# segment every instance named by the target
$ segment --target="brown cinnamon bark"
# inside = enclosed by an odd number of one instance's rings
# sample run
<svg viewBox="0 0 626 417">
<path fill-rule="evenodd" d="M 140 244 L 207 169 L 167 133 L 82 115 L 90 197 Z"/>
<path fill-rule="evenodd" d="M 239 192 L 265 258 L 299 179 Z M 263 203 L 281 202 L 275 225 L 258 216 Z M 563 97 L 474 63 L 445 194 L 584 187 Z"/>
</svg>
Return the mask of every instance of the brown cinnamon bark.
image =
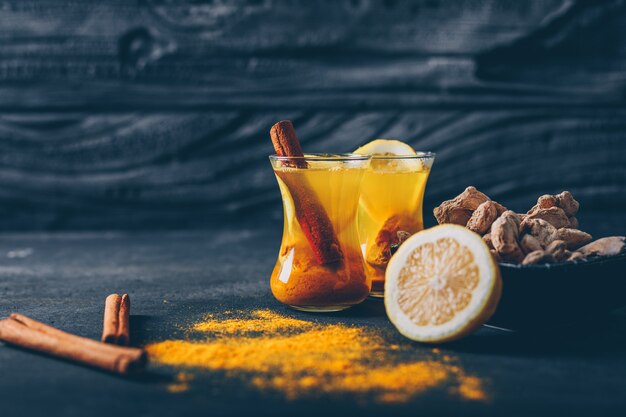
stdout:
<svg viewBox="0 0 626 417">
<path fill-rule="evenodd" d="M 270 136 L 277 156 L 296 157 L 303 157 L 304 154 L 294 128 L 292 122 L 288 120 L 284 120 L 274 124 L 270 130 Z M 295 166 L 303 168 L 307 166 L 306 161 L 300 160 L 293 160 Z"/>
<path fill-rule="evenodd" d="M 19 314 L 13 314 L 8 318 L 0 320 L 0 340 L 18 346 L 89 365 L 112 372 L 123 374 L 140 371 L 144 368 L 147 356 L 142 349 L 115 346 L 109 345 L 82 337 L 70 334 L 27 317 Z"/>
<path fill-rule="evenodd" d="M 107 343 L 115 343 L 117 338 L 117 331 L 119 323 L 119 313 L 121 301 L 121 296 L 117 294 L 111 294 L 106 298 L 105 303 L 103 326 L 102 342 Z"/>
<path fill-rule="evenodd" d="M 129 323 L 130 301 L 128 294 L 121 296 L 117 294 L 111 294 L 106 298 L 103 325 L 102 342 L 123 345 L 128 345 L 130 338 Z"/>
<path fill-rule="evenodd" d="M 340 247 L 331 222 L 316 194 L 310 188 L 308 183 L 299 180 L 296 184 L 288 174 L 284 175 L 279 171 L 275 171 L 288 188 L 294 202 L 295 214 L 300 226 L 310 245 L 318 262 L 325 265 L 343 259 L 343 254 Z M 303 157 L 302 149 L 292 124 L 290 121 L 282 121 L 277 123 L 271 128 L 270 135 L 277 155 L 288 157 Z M 300 168 L 306 168 L 306 161 L 299 159 L 294 159 L 291 165 Z"/>
<path fill-rule="evenodd" d="M 118 325 L 117 334 L 117 344 L 125 346 L 129 345 L 130 341 L 130 329 L 129 325 L 130 323 L 129 319 L 130 315 L 130 299 L 128 294 L 124 294 L 121 299 L 119 313 Z"/>
</svg>

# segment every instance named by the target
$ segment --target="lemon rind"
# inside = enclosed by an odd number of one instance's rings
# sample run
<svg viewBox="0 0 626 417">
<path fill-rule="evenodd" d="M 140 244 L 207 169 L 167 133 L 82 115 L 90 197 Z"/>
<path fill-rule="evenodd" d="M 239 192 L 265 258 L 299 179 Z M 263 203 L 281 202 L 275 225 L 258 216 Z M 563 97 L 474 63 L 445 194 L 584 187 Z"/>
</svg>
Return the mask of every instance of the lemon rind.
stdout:
<svg viewBox="0 0 626 417">
<path fill-rule="evenodd" d="M 434 227 L 415 234 L 403 244 L 389 262 L 386 273 L 385 282 L 385 305 L 389 318 L 402 335 L 416 341 L 431 343 L 438 343 L 455 340 L 472 332 L 490 318 L 495 311 L 501 294 L 502 284 L 498 268 L 492 257 L 488 247 L 480 236 L 461 226 L 447 224 Z M 470 247 L 475 257 L 475 261 L 480 270 L 480 280 L 478 286 L 473 292 L 472 299 L 467 307 L 448 322 L 438 326 L 420 326 L 415 324 L 401 309 L 397 302 L 397 277 L 407 258 L 416 245 L 436 240 L 445 237 L 451 237 L 458 239 L 460 243 Z M 452 229 L 458 229 L 453 233 L 447 232 Z"/>
<path fill-rule="evenodd" d="M 398 156 L 412 155 L 416 155 L 417 153 L 410 145 L 406 143 L 399 140 L 391 139 L 380 139 L 375 139 L 356 149 L 353 153 L 358 154 L 372 155 L 381 154 L 380 149 L 376 150 L 376 152 L 373 152 L 369 149 L 375 149 L 379 144 L 381 148 L 390 149 L 395 146 L 398 148 L 403 148 L 403 153 L 399 153 L 391 152 Z M 408 151 L 409 148 L 412 151 L 407 153 L 404 151 Z M 392 151 L 386 150 L 383 152 L 390 152 Z"/>
</svg>

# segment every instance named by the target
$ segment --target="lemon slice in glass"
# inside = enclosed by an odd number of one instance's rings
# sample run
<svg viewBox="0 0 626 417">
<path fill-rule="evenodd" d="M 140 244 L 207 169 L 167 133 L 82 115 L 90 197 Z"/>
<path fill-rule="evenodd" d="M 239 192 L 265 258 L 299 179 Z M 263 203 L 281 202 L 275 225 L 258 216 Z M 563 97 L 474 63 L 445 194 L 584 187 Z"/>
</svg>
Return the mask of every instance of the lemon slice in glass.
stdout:
<svg viewBox="0 0 626 417">
<path fill-rule="evenodd" d="M 370 165 L 370 168 L 380 173 L 388 172 L 390 173 L 404 171 L 415 171 L 425 169 L 422 160 L 418 157 L 418 153 L 408 144 L 398 140 L 380 139 L 376 139 L 356 149 L 353 153 L 360 154 L 370 155 L 375 156 Z"/>
<path fill-rule="evenodd" d="M 386 269 L 385 288 L 385 305 L 388 316 L 401 334 L 415 341 L 437 343 L 458 339 L 472 332 L 489 319 L 496 309 L 501 293 L 502 284 L 499 269 L 486 245 L 479 235 L 461 226 L 445 224 L 415 234 L 403 243 L 390 261 Z"/>
<path fill-rule="evenodd" d="M 367 155 L 388 156 L 416 155 L 416 151 L 409 145 L 399 140 L 376 139 L 360 147 L 354 151 L 354 153 Z"/>
</svg>

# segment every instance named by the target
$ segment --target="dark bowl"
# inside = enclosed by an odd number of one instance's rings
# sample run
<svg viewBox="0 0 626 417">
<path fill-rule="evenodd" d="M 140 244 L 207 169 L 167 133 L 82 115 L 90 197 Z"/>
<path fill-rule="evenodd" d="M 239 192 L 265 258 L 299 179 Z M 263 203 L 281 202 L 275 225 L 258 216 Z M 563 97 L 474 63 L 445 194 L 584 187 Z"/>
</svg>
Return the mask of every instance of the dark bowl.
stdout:
<svg viewBox="0 0 626 417">
<path fill-rule="evenodd" d="M 601 318 L 613 310 L 626 305 L 626 253 L 617 256 L 586 261 L 540 265 L 520 265 L 501 263 L 500 267 L 503 283 L 502 296 L 496 311 L 487 324 L 513 330 L 542 330 L 589 322 Z"/>
</svg>

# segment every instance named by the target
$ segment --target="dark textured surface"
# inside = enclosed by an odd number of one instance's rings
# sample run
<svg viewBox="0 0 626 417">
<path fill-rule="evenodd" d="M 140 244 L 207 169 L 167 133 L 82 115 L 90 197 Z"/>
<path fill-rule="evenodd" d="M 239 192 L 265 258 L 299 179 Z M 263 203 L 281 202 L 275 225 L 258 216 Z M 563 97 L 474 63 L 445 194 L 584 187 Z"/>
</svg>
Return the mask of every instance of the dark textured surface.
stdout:
<svg viewBox="0 0 626 417">
<path fill-rule="evenodd" d="M 546 0 L 521 1 L 450 0 L 385 1 L 346 0 L 327 2 L 282 0 L 180 1 L 117 1 L 16 0 L 3 2 L 0 18 L 0 230 L 101 229 L 170 229 L 204 227 L 225 221 L 254 222 L 271 215 L 275 221 L 281 216 L 277 188 L 266 157 L 272 150 L 267 132 L 275 121 L 291 117 L 307 151 L 346 152 L 371 139 L 385 137 L 404 139 L 419 149 L 439 153 L 425 197 L 428 209 L 472 184 L 519 211 L 529 207 L 539 194 L 570 189 L 583 202 L 582 225 L 594 234 L 623 233 L 626 226 L 626 100 L 626 1 Z"/>
<path fill-rule="evenodd" d="M 622 0 L 445 0 L 334 0 L 127 1 L 10 0 L 0 3 L 0 231 L 51 230 L 128 230 L 139 234 L 119 232 L 40 234 L 4 234 L 0 236 L 0 317 L 16 310 L 74 333 L 98 338 L 104 297 L 111 292 L 129 292 L 133 299 L 132 329 L 136 344 L 182 336 L 180 328 L 210 313 L 233 309 L 269 308 L 305 319 L 313 316 L 287 311 L 270 294 L 268 282 L 279 244 L 282 215 L 279 194 L 267 157 L 272 149 L 267 131 L 276 120 L 291 118 L 308 152 L 345 152 L 377 137 L 397 138 L 438 154 L 426 193 L 425 224 L 432 224 L 431 208 L 471 183 L 514 210 L 526 210 L 540 194 L 570 189 L 581 202 L 581 227 L 597 236 L 626 233 L 626 2 Z M 580 324 L 577 333 L 550 332 L 546 335 L 511 334 L 488 329 L 442 350 L 486 382 L 491 400 L 487 404 L 463 402 L 440 389 L 416 397 L 411 404 L 385 407 L 327 398 L 291 403 L 219 374 L 200 373 L 187 393 L 171 394 L 165 390 L 176 370 L 154 366 L 145 378 L 129 380 L 0 345 L 0 415 L 84 416 L 89 415 L 370 415 L 623 415 L 626 410 L 626 315 L 622 312 L 596 322 Z M 392 342 L 405 343 L 387 321 L 380 303 L 368 302 L 343 314 L 314 317 L 322 322 L 341 322 L 373 327 Z M 201 229 L 205 232 L 147 233 L 158 229 Z M 431 349 L 413 345 L 416 359 Z"/>
<path fill-rule="evenodd" d="M 349 398 L 320 398 L 309 401 L 287 402 L 279 395 L 251 390 L 244 382 L 210 372 L 198 373 L 188 392 L 170 394 L 165 389 L 176 369 L 152 366 L 150 375 L 140 379 L 130 380 L 0 345 L 0 402 L 3 416 L 47 415 L 52 416 L 119 415 L 273 415 L 280 413 L 295 415 L 503 415 L 512 416 L 545 415 L 623 415 L 626 410 L 623 388 L 626 383 L 626 314 L 614 313 L 589 327 L 581 325 L 575 333 L 562 333 L 556 328 L 547 335 L 514 334 L 485 329 L 461 342 L 441 347 L 442 353 L 451 356 L 465 371 L 482 379 L 491 399 L 486 403 L 472 403 L 449 395 L 444 387 L 416 396 L 410 404 L 391 406 L 356 403 Z M 266 308 L 301 318 L 331 323 L 339 322 L 374 328 L 391 343 L 408 343 L 389 325 L 380 302 L 368 302 L 342 314 L 317 316 L 289 311 L 273 299 L 269 291 L 268 279 L 278 248 L 279 233 L 262 229 L 241 229 L 209 233 L 125 234 L 104 233 L 5 235 L 0 241 L 0 317 L 16 310 L 75 333 L 95 338 L 99 337 L 104 297 L 111 292 L 129 292 L 133 300 L 132 333 L 136 344 L 182 336 L 181 327 L 202 318 L 207 313 L 218 313 L 226 310 Z M 430 347 L 413 343 L 406 356 L 419 358 L 431 351 Z"/>
</svg>

